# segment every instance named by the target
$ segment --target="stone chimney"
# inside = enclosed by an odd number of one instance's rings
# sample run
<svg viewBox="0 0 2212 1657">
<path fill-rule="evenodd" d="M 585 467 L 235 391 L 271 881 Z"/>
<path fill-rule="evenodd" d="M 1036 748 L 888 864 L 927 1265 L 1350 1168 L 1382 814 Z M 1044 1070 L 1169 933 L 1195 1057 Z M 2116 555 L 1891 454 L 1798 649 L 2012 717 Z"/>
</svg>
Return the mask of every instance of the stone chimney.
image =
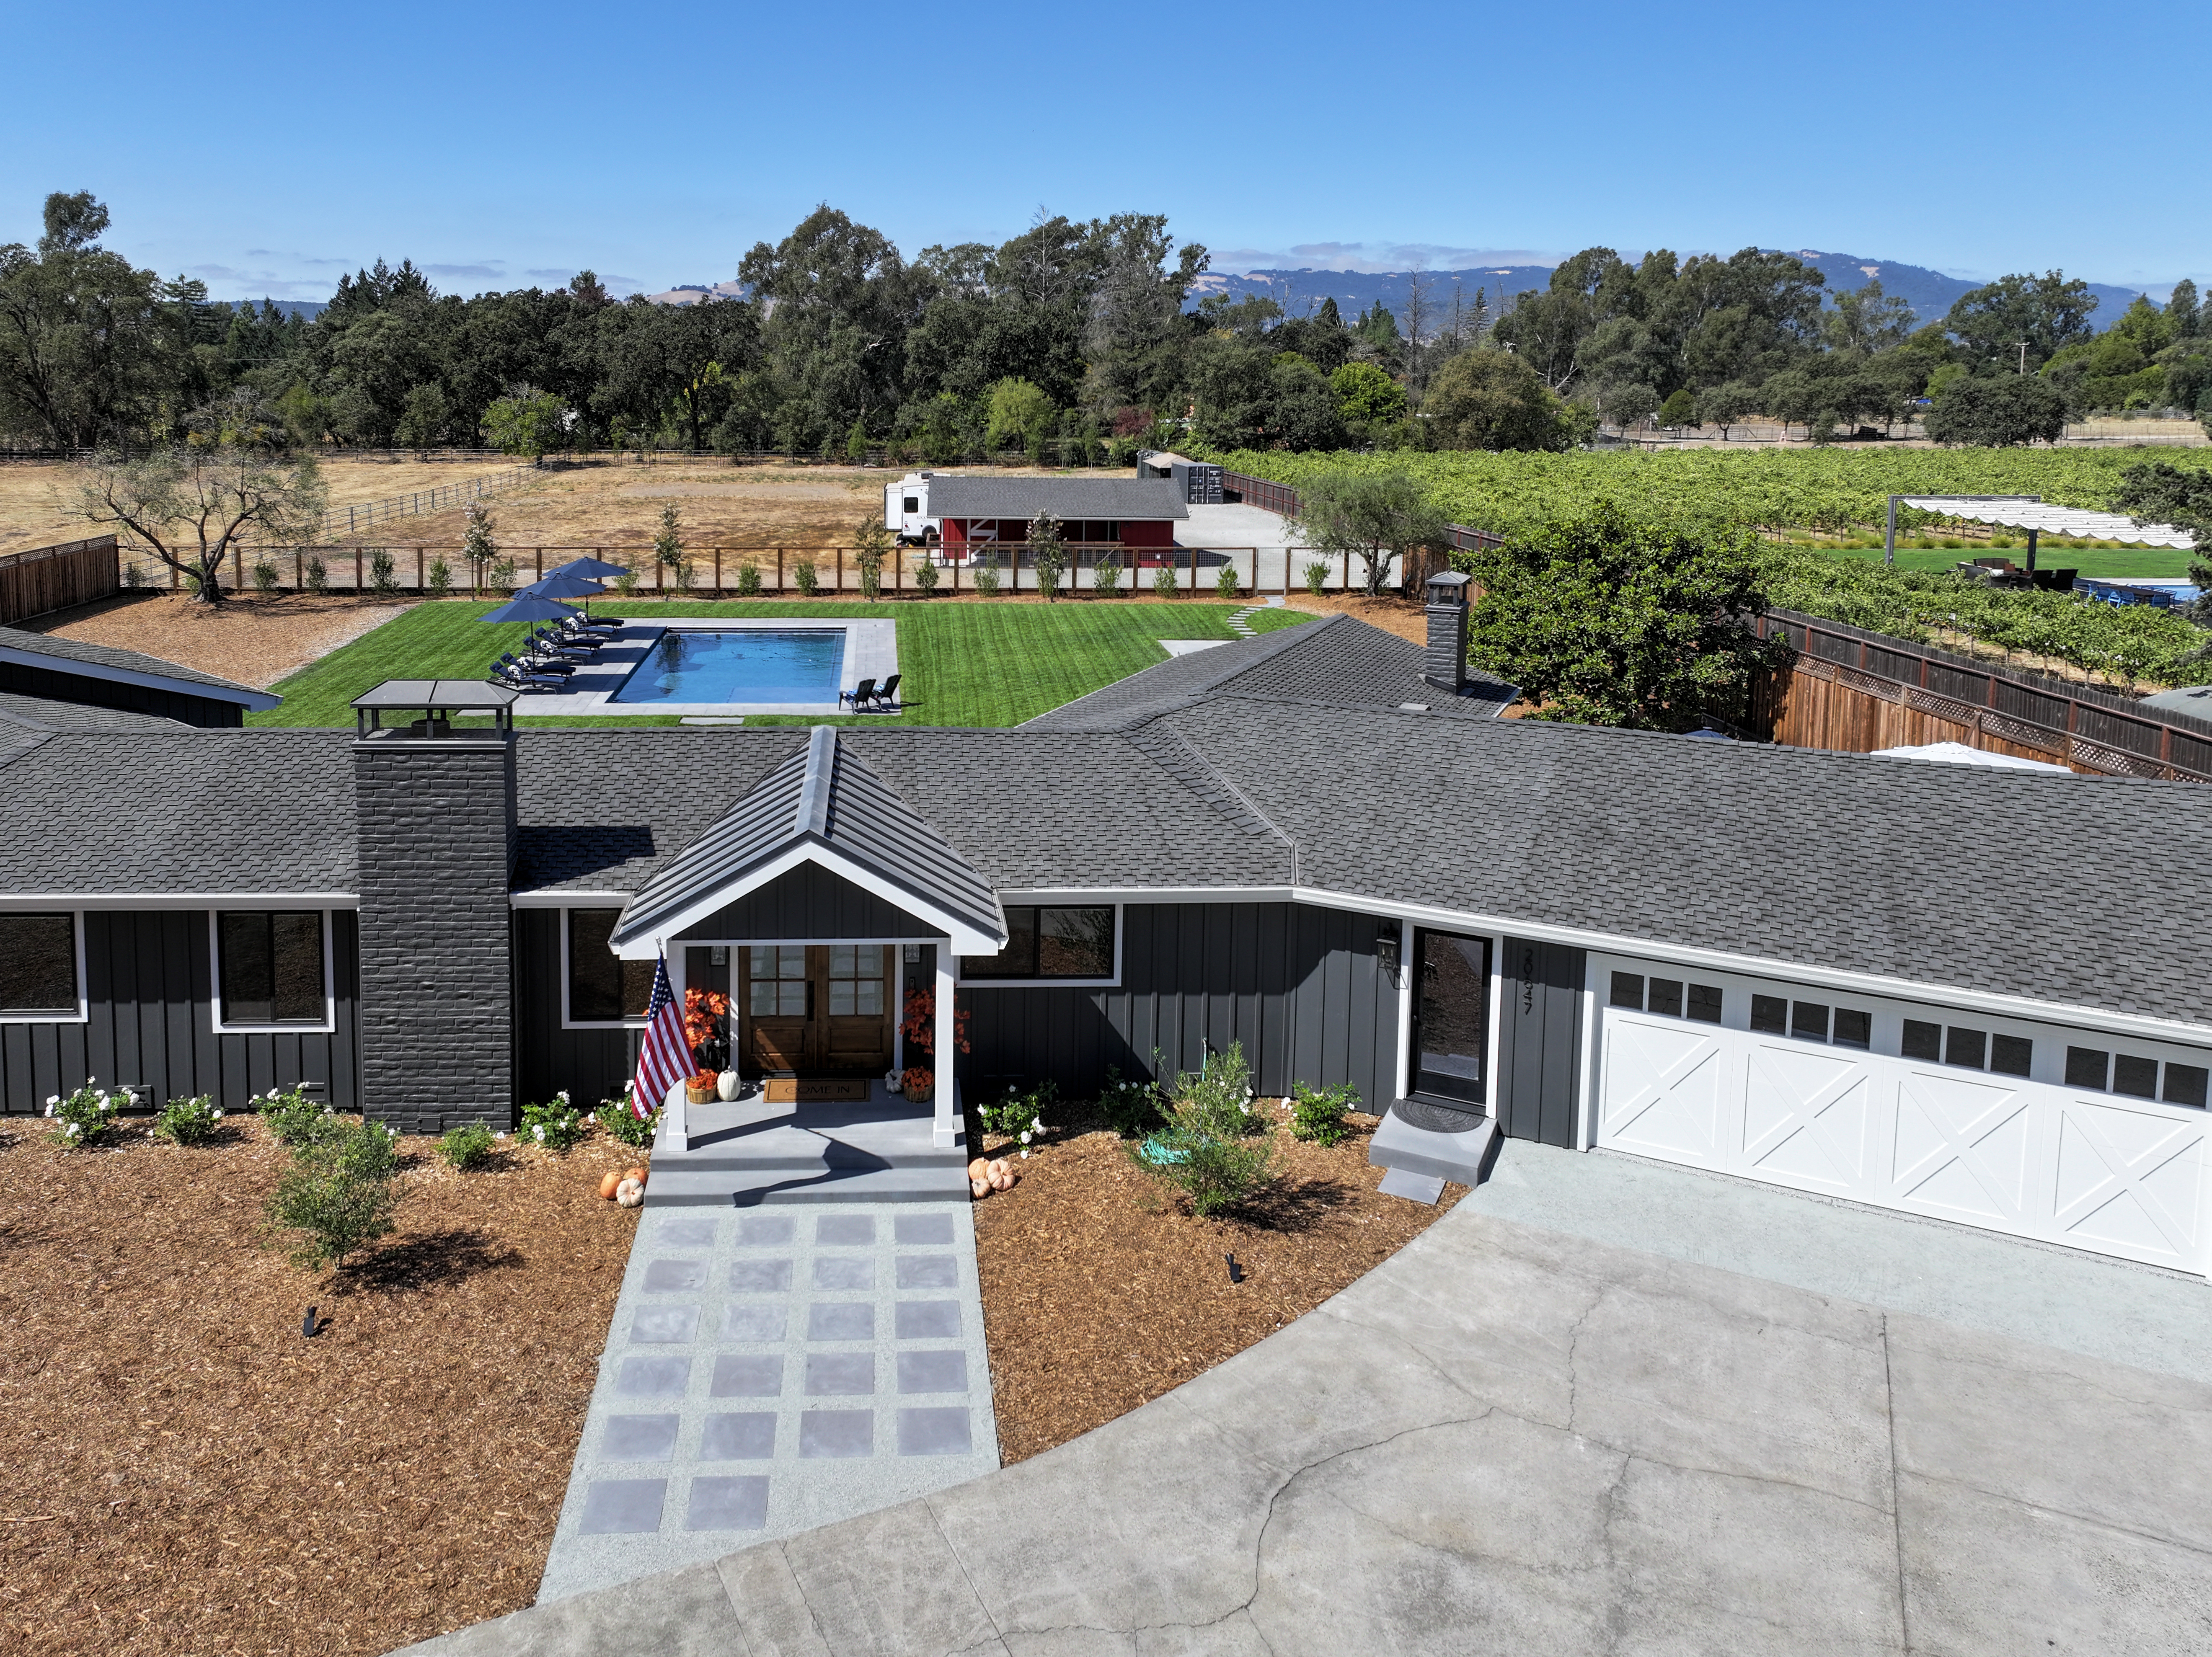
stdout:
<svg viewBox="0 0 2212 1657">
<path fill-rule="evenodd" d="M 1466 679 L 1469 577 L 1462 573 L 1449 571 L 1431 577 L 1425 584 L 1426 648 L 1423 677 L 1427 683 L 1455 695 L 1462 690 Z"/>
<path fill-rule="evenodd" d="M 360 901 L 359 1063 L 364 1114 L 410 1133 L 434 1133 L 481 1120 L 495 1129 L 514 1128 L 511 877 L 517 841 L 516 764 L 509 705 L 516 693 L 469 682 L 391 681 L 358 700 L 354 760 Z M 490 726 L 454 727 L 454 714 L 492 714 Z M 384 726 L 386 714 L 405 722 Z"/>
</svg>

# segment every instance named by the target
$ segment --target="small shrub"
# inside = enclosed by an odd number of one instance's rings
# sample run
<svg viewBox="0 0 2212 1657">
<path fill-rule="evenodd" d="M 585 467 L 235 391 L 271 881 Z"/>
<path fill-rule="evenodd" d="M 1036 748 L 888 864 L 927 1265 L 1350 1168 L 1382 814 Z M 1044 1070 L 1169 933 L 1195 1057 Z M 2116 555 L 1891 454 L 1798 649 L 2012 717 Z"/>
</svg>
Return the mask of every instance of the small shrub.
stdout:
<svg viewBox="0 0 2212 1657">
<path fill-rule="evenodd" d="M 517 571 L 514 561 L 508 557 L 501 557 L 490 565 L 488 579 L 489 585 L 501 594 L 512 594 L 516 587 Z M 633 588 L 635 578 L 631 577 Z"/>
<path fill-rule="evenodd" d="M 497 1147 L 497 1137 L 486 1123 L 480 1121 L 447 1130 L 440 1138 L 437 1148 L 439 1155 L 453 1170 L 465 1172 L 482 1168 L 490 1162 Z"/>
<path fill-rule="evenodd" d="M 379 548 L 372 553 L 369 564 L 372 586 L 377 593 L 387 595 L 396 594 L 399 590 L 395 574 L 396 566 L 392 554 L 388 549 Z"/>
<path fill-rule="evenodd" d="M 1124 1079 L 1115 1067 L 1109 1066 L 1097 1102 L 1099 1110 L 1109 1127 L 1125 1139 L 1155 1132 L 1167 1121 L 1158 1091 L 1150 1083 Z"/>
<path fill-rule="evenodd" d="M 568 1094 L 564 1089 L 551 1102 L 525 1106 L 522 1114 L 522 1126 L 520 1136 L 556 1153 L 566 1153 L 583 1138 L 589 1128 L 586 1116 L 571 1104 Z"/>
<path fill-rule="evenodd" d="M 814 561 L 808 559 L 802 559 L 794 562 L 792 568 L 793 579 L 802 597 L 811 598 L 816 595 L 819 583 L 818 569 Z"/>
<path fill-rule="evenodd" d="M 127 1090 L 113 1095 L 96 1085 L 96 1077 L 88 1077 L 84 1084 L 67 1096 L 53 1096 L 47 1100 L 45 1114 L 57 1123 L 53 1138 L 58 1144 L 72 1149 L 84 1149 L 102 1137 L 112 1125 L 118 1110 L 136 1101 Z"/>
<path fill-rule="evenodd" d="M 331 1107 L 310 1096 L 297 1084 L 289 1091 L 273 1089 L 256 1100 L 258 1111 L 277 1143 L 294 1148 L 310 1144 L 325 1136 L 337 1126 Z"/>
<path fill-rule="evenodd" d="M 982 1105 L 979 1113 L 986 1132 L 1016 1138 L 1025 1149 L 1048 1131 L 1044 1117 L 1048 1109 L 1055 1114 L 1058 1101 L 1056 1083 L 1047 1079 L 1025 1092 L 1011 1083 L 1004 1096 Z"/>
<path fill-rule="evenodd" d="M 224 1114 L 209 1094 L 192 1097 L 171 1099 L 157 1114 L 154 1131 L 157 1136 L 181 1147 L 204 1144 L 214 1139 Z"/>
<path fill-rule="evenodd" d="M 914 588 L 925 598 L 933 596 L 939 583 L 939 571 L 934 557 L 927 548 L 915 557 Z"/>
<path fill-rule="evenodd" d="M 1294 1138 L 1327 1147 L 1336 1145 L 1346 1137 L 1349 1131 L 1344 1120 L 1345 1114 L 1359 1107 L 1362 1102 L 1358 1089 L 1348 1083 L 1325 1089 L 1315 1089 L 1300 1082 L 1293 1082 L 1289 1104 L 1291 1116 L 1291 1131 Z"/>
<path fill-rule="evenodd" d="M 126 562 L 122 565 L 119 577 L 122 586 L 127 590 L 134 590 L 147 585 L 147 576 L 142 568 L 135 562 Z"/>
<path fill-rule="evenodd" d="M 739 568 L 736 575 L 735 590 L 741 597 L 758 597 L 762 591 L 761 572 L 757 565 L 748 562 Z"/>
<path fill-rule="evenodd" d="M 636 1149 L 650 1148 L 663 1112 L 657 1108 L 648 1117 L 640 1118 L 633 1110 L 630 1101 L 634 1083 L 626 1085 L 623 1096 L 603 1101 L 595 1114 L 596 1120 L 609 1137 L 625 1145 Z"/>
<path fill-rule="evenodd" d="M 1332 567 L 1325 561 L 1315 560 L 1305 564 L 1304 570 L 1304 584 L 1307 591 L 1313 596 L 1319 597 L 1323 595 L 1327 580 Z"/>
<path fill-rule="evenodd" d="M 1264 1125 L 1251 1104 L 1255 1096 L 1240 1041 L 1232 1041 L 1227 1048 L 1207 1053 L 1198 1071 L 1177 1076 L 1172 1089 L 1171 1107 L 1176 1124 L 1222 1138 L 1239 1138 L 1261 1130 Z"/>
<path fill-rule="evenodd" d="M 981 597 L 996 597 L 1000 591 L 1001 584 L 996 552 L 993 551 L 981 555 L 973 570 L 972 583 L 974 591 Z"/>
<path fill-rule="evenodd" d="M 264 559 L 256 561 L 252 573 L 257 591 L 264 597 L 272 597 L 277 592 L 281 577 L 275 562 Z"/>
<path fill-rule="evenodd" d="M 432 561 L 428 572 L 427 584 L 431 595 L 442 598 L 449 594 L 452 585 L 452 571 L 448 561 L 441 556 Z"/>
<path fill-rule="evenodd" d="M 1121 554 L 1109 551 L 1100 555 L 1092 573 L 1092 586 L 1095 592 L 1109 596 L 1118 594 L 1121 567 Z"/>
<path fill-rule="evenodd" d="M 1217 573 L 1215 583 L 1218 596 L 1224 600 L 1233 600 L 1240 594 L 1241 579 L 1234 562 L 1225 562 Z"/>
<path fill-rule="evenodd" d="M 1132 1151 L 1138 1166 L 1161 1184 L 1188 1199 L 1194 1214 L 1203 1217 L 1249 1203 L 1278 1181 L 1281 1172 L 1271 1126 L 1258 1119 L 1252 1108 L 1253 1091 L 1239 1042 L 1207 1055 L 1198 1071 L 1176 1077 L 1173 1089 L 1169 1125 L 1164 1132 L 1143 1141 Z"/>
<path fill-rule="evenodd" d="M 1179 590 L 1176 571 L 1172 564 L 1163 564 L 1156 571 L 1152 581 L 1152 591 L 1157 598 L 1163 599 L 1172 599 L 1177 597 Z"/>
<path fill-rule="evenodd" d="M 305 585 L 309 592 L 319 596 L 326 593 L 328 587 L 328 570 L 325 562 L 319 555 L 311 555 L 305 560 L 304 574 Z"/>
<path fill-rule="evenodd" d="M 293 1163 L 269 1199 L 266 1212 L 271 1227 L 303 1234 L 292 1258 L 304 1267 L 343 1266 L 347 1258 L 392 1232 L 398 1202 L 392 1179 L 397 1168 L 396 1133 L 380 1124 L 339 1124 L 295 1148 Z"/>
<path fill-rule="evenodd" d="M 1163 1164 L 1158 1171 L 1188 1199 L 1194 1213 L 1201 1217 L 1244 1205 L 1275 1182 L 1279 1174 L 1272 1137 L 1255 1143 L 1200 1136 L 1186 1139 L 1178 1136 L 1171 1142 L 1184 1152 L 1182 1161 Z"/>
</svg>

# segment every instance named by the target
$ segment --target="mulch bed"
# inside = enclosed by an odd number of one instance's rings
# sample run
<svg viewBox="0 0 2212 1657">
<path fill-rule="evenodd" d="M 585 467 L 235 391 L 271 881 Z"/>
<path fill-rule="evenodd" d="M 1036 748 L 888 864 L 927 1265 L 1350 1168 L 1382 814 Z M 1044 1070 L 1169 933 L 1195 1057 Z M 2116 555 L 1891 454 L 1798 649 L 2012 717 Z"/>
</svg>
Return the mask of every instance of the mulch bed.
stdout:
<svg viewBox="0 0 2212 1657">
<path fill-rule="evenodd" d="M 40 1121 L 0 1120 L 0 1648 L 42 1653 L 377 1653 L 531 1602 L 561 1503 L 637 1217 L 597 1198 L 600 1172 L 639 1158 L 597 1136 L 563 1158 L 513 1150 L 501 1171 L 455 1174 L 434 1158 L 428 1141 L 407 1140 L 398 1231 L 370 1261 L 336 1280 L 302 1271 L 261 1235 L 262 1205 L 285 1160 L 255 1119 L 234 1120 L 226 1143 L 191 1150 L 153 1142 L 128 1118 L 118 1151 L 53 1150 Z M 310 1302 L 329 1325 L 311 1341 L 301 1331 Z"/>
<path fill-rule="evenodd" d="M 1085 1132 L 1019 1162 L 1021 1183 L 976 1205 L 977 1249 L 1001 1455 L 1009 1465 L 1059 1445 L 1158 1397 L 1270 1334 L 1354 1281 L 1424 1229 L 1465 1193 L 1451 1185 L 1434 1209 L 1377 1192 L 1383 1170 L 1366 1162 L 1375 1118 L 1353 1116 L 1354 1133 L 1333 1149 L 1297 1143 L 1281 1134 L 1287 1177 L 1267 1203 L 1249 1215 L 1198 1219 L 1166 1199 L 1110 1132 Z M 1231 1284 L 1224 1254 L 1234 1254 L 1243 1281 Z M 1009 1154 L 1002 1141 L 984 1140 L 985 1155 Z"/>
<path fill-rule="evenodd" d="M 230 596 L 219 607 L 199 604 L 179 593 L 137 592 L 37 618 L 25 624 L 28 629 L 94 644 L 136 651 L 234 681 L 263 689 L 404 612 L 409 602 L 344 595 L 289 594 L 268 598 L 253 592 Z"/>
</svg>

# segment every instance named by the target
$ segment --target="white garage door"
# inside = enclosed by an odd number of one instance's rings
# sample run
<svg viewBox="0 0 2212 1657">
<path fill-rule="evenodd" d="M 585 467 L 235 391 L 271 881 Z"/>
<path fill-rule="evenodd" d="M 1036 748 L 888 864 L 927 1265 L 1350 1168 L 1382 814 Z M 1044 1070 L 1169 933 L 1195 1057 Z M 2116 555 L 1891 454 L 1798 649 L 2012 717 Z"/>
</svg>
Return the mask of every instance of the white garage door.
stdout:
<svg viewBox="0 0 2212 1657">
<path fill-rule="evenodd" d="M 1926 1061 L 1742 1028 L 1742 1014 L 1718 1024 L 1609 1005 L 1601 1020 L 1596 1144 L 1607 1148 L 2196 1272 L 2212 1269 L 2206 1242 L 2207 1177 L 2212 1167 L 2204 1108 Z M 2037 1071 L 2052 1071 L 2089 1051 L 2046 1029 Z M 1873 1047 L 1887 1046 L 1880 1004 L 1871 1004 Z M 1749 1003 L 1749 990 L 1740 986 L 1726 998 Z M 1607 979 L 1593 973 L 1601 1002 Z"/>
</svg>

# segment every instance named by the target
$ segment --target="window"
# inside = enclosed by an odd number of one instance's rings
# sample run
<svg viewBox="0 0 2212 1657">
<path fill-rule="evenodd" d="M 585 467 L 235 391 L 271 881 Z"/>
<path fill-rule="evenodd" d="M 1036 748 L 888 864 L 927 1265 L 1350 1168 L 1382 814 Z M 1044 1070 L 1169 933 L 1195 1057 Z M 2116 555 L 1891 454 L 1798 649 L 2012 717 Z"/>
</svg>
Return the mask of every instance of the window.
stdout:
<svg viewBox="0 0 2212 1657">
<path fill-rule="evenodd" d="M 1779 1035 L 1787 1033 L 1788 1004 L 1785 998 L 1753 993 L 1749 1027 L 1755 1032 Z"/>
<path fill-rule="evenodd" d="M 0 914 L 0 1014 L 10 1016 L 47 1014 L 75 1018 L 80 1011 L 76 967 L 76 920 L 72 913 Z"/>
<path fill-rule="evenodd" d="M 1797 1002 L 1793 1004 L 1790 1035 L 1800 1039 L 1823 1041 L 1827 1040 L 1830 1009 L 1826 1005 Z"/>
<path fill-rule="evenodd" d="M 1835 1010 L 1832 1040 L 1838 1045 L 1864 1050 L 1870 1048 L 1871 1015 L 1865 1011 L 1843 1008 Z"/>
<path fill-rule="evenodd" d="M 2106 1084 L 2109 1056 L 2108 1052 L 2070 1047 L 2067 1047 L 2064 1075 L 2066 1086 L 2104 1090 Z"/>
<path fill-rule="evenodd" d="M 2208 1069 L 2204 1067 L 2168 1063 L 2166 1066 L 2165 1089 L 2162 1096 L 2166 1102 L 2203 1108 L 2207 1105 Z"/>
<path fill-rule="evenodd" d="M 2127 1054 L 2115 1056 L 2112 1071 L 2112 1092 L 2147 1099 L 2156 1098 L 2158 1060 Z"/>
<path fill-rule="evenodd" d="M 808 991 L 805 945 L 778 945 L 748 947 L 749 1012 L 752 1017 L 805 1017 L 808 1015 Z"/>
<path fill-rule="evenodd" d="M 1615 970 L 1611 974 L 1610 993 L 1610 1005 L 1641 1011 L 1644 1005 L 1644 978 L 1640 975 Z"/>
<path fill-rule="evenodd" d="M 2000 1034 L 1991 1036 L 1990 1068 L 1993 1072 L 2023 1077 L 2028 1077 L 2032 1071 L 2033 1042 L 2029 1039 Z"/>
<path fill-rule="evenodd" d="M 1653 1013 L 1671 1017 L 1680 1017 L 1682 1007 L 1683 985 L 1681 981 L 1655 978 L 1650 980 L 1650 997 L 1647 1010 Z"/>
<path fill-rule="evenodd" d="M 1904 1022 L 1900 1047 L 1901 1056 L 1908 1059 L 1927 1062 L 1941 1062 L 1942 1027 L 1936 1023 L 1905 1018 Z"/>
<path fill-rule="evenodd" d="M 1090 907 L 1008 905 L 1005 911 L 1010 934 L 1006 946 L 998 956 L 961 957 L 962 975 L 969 979 L 1109 979 L 1114 975 L 1115 910 L 1109 907 Z"/>
<path fill-rule="evenodd" d="M 319 1024 L 328 1017 L 322 913 L 311 912 L 222 912 L 216 915 L 222 1017 L 229 1025 Z"/>
<path fill-rule="evenodd" d="M 1686 1017 L 1694 1021 L 1720 1023 L 1723 1017 L 1723 995 L 1720 987 L 1692 983 L 1689 986 Z"/>
<path fill-rule="evenodd" d="M 880 1017 L 884 1010 L 884 947 L 871 945 L 833 945 L 830 950 L 829 995 L 830 1017 Z"/>
<path fill-rule="evenodd" d="M 1983 1069 L 1985 1063 L 1986 1035 L 1984 1031 L 1960 1027 L 1951 1027 L 1948 1032 L 1945 1062 L 1952 1065 Z"/>
<path fill-rule="evenodd" d="M 650 961 L 617 959 L 609 949 L 609 940 L 622 912 L 617 909 L 574 909 L 567 912 L 568 948 L 568 1020 L 573 1023 L 616 1023 L 643 1018 L 650 998 L 656 963 Z"/>
<path fill-rule="evenodd" d="M 921 507 L 920 499 L 915 496 L 903 496 L 901 508 L 904 513 L 910 514 L 919 513 Z"/>
</svg>

